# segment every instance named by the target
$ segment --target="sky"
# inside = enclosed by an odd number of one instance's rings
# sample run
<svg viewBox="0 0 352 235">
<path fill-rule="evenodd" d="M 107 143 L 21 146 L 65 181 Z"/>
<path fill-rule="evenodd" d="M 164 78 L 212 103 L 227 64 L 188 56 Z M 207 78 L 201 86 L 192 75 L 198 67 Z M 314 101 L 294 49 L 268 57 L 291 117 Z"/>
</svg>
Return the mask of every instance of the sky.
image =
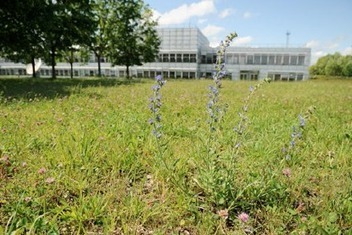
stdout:
<svg viewBox="0 0 352 235">
<path fill-rule="evenodd" d="M 302 46 L 312 48 L 312 56 L 311 61 L 313 65 L 319 57 L 337 52 L 346 55 L 352 55 L 352 0 L 144 0 L 153 10 L 155 19 L 157 19 L 160 27 L 198 27 L 208 39 L 210 42 L 210 46 L 217 46 L 230 32 L 235 32 L 239 35 L 232 43 L 233 46 L 284 46 L 288 43 L 289 46 Z"/>
</svg>

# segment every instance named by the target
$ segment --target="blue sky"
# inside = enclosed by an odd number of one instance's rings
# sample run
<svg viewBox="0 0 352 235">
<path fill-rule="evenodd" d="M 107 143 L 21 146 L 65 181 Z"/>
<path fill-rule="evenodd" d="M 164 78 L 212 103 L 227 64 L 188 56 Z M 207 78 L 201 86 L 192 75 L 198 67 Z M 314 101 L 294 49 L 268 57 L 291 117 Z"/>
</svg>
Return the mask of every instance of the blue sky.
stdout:
<svg viewBox="0 0 352 235">
<path fill-rule="evenodd" d="M 216 46 L 229 33 L 235 31 L 239 36 L 233 44 L 236 46 L 285 46 L 287 38 L 286 32 L 289 32 L 289 46 L 306 46 L 312 48 L 312 64 L 320 57 L 330 53 L 339 52 L 344 55 L 348 54 L 352 54 L 352 0 L 236 0 L 144 0 L 154 11 L 154 16 L 158 18 L 159 23 L 159 27 L 198 27 L 208 38 L 212 46 Z"/>
</svg>

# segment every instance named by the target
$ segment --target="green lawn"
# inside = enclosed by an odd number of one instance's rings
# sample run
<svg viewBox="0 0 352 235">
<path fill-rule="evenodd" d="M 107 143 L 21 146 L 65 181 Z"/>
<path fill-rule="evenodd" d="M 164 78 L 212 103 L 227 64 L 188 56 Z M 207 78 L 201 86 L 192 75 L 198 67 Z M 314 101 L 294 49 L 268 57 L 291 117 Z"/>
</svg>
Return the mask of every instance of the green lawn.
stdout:
<svg viewBox="0 0 352 235">
<path fill-rule="evenodd" d="M 284 234 L 352 234 L 352 80 L 336 80 L 293 82 L 274 82 L 262 85 L 245 101 L 256 82 L 240 82 L 224 81 L 219 98 L 220 107 L 227 106 L 226 112 L 214 131 L 210 131 L 207 108 L 210 80 L 170 81 L 160 90 L 162 105 L 160 111 L 163 136 L 158 140 L 152 133 L 153 126 L 147 122 L 152 115 L 148 107 L 154 80 L 126 81 L 90 79 L 86 80 L 7 79 L 3 78 L 0 83 L 0 233 L 31 234 Z M 243 134 L 239 135 L 233 129 L 241 122 L 238 112 L 242 113 Z M 299 114 L 304 118 L 304 126 L 300 127 Z M 248 221 L 238 216 L 242 213 L 248 215 Z"/>
</svg>

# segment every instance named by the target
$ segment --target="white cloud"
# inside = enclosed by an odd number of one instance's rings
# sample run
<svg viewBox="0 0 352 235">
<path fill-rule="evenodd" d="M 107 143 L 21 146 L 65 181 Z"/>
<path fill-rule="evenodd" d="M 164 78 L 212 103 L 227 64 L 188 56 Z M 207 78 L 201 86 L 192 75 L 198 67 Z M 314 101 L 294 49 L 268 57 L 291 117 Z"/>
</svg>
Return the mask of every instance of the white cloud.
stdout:
<svg viewBox="0 0 352 235">
<path fill-rule="evenodd" d="M 218 47 L 219 46 L 221 41 L 220 37 L 212 37 L 209 44 L 210 47 Z"/>
<path fill-rule="evenodd" d="M 315 40 L 310 40 L 312 41 L 308 41 L 305 45 L 305 47 L 312 48 L 314 48 L 319 47 L 320 43 L 319 41 Z"/>
<path fill-rule="evenodd" d="M 323 41 L 313 40 L 309 41 L 304 45 L 307 47 L 312 49 L 311 58 L 311 64 L 315 64 L 319 58 L 327 55 L 328 54 L 332 54 L 336 52 L 339 52 L 344 55 L 352 55 L 352 47 L 350 47 L 342 48 L 340 44 L 343 42 L 344 38 L 342 37 L 337 37 L 333 39 L 328 41 Z"/>
<path fill-rule="evenodd" d="M 313 51 L 311 55 L 311 64 L 315 64 L 319 58 L 324 56 L 328 54 L 328 53 L 322 50 L 317 50 L 319 51 Z"/>
<path fill-rule="evenodd" d="M 253 15 L 251 12 L 247 11 L 243 13 L 243 17 L 244 19 L 248 19 L 252 17 Z"/>
<path fill-rule="evenodd" d="M 253 41 L 253 38 L 250 36 L 246 36 L 244 37 L 236 37 L 233 41 L 232 45 L 237 46 L 246 45 Z"/>
<path fill-rule="evenodd" d="M 250 44 L 253 40 L 254 39 L 250 36 L 245 36 L 247 37 L 239 37 L 235 38 L 231 44 L 233 46 L 245 46 Z M 223 39 L 218 36 L 213 36 L 210 41 L 210 45 L 211 47 L 215 47 L 219 46 L 220 43 Z"/>
<path fill-rule="evenodd" d="M 225 18 L 231 14 L 232 10 L 231 8 L 226 8 L 228 9 L 225 9 L 221 12 L 220 13 L 219 17 L 223 19 L 224 18 Z"/>
<path fill-rule="evenodd" d="M 341 54 L 344 55 L 352 55 L 352 46 L 345 48 L 342 52 Z"/>
<path fill-rule="evenodd" d="M 203 18 L 198 20 L 198 24 L 202 24 L 208 21 L 209 20 Z"/>
<path fill-rule="evenodd" d="M 215 36 L 216 35 L 225 30 L 223 27 L 221 27 L 214 25 L 207 25 L 206 27 L 202 29 L 203 34 L 207 37 Z"/>
<path fill-rule="evenodd" d="M 186 22 L 191 18 L 196 16 L 197 17 L 205 16 L 205 15 L 216 12 L 215 3 L 214 5 L 214 0 L 203 0 L 201 1 L 189 4 L 184 4 L 176 8 L 164 13 L 159 15 L 159 25 L 166 26 L 166 25 L 170 25 L 181 24 Z"/>
</svg>

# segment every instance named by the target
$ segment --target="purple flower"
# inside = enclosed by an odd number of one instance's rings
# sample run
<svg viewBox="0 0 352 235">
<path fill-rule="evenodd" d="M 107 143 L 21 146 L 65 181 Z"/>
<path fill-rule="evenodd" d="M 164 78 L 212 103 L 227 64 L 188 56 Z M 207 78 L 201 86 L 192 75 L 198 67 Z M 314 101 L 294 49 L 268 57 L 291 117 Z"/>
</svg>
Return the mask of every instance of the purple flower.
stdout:
<svg viewBox="0 0 352 235">
<path fill-rule="evenodd" d="M 290 168 L 286 168 L 282 170 L 283 175 L 287 176 L 285 177 L 290 177 L 291 176 L 291 172 Z"/>
<path fill-rule="evenodd" d="M 300 127 L 304 127 L 305 125 L 305 120 L 301 115 L 301 113 L 298 117 L 299 119 Z"/>
<path fill-rule="evenodd" d="M 47 171 L 46 168 L 43 167 L 39 169 L 38 172 L 39 174 L 43 174 Z"/>
<path fill-rule="evenodd" d="M 156 84 L 152 86 L 153 94 L 153 96 L 149 99 L 150 101 L 149 108 L 152 113 L 153 116 L 148 120 L 149 124 L 153 126 L 153 130 L 152 133 L 159 139 L 161 136 L 161 126 L 160 124 L 161 120 L 161 116 L 159 113 L 159 111 L 162 105 L 161 98 L 160 90 L 162 87 L 166 82 L 162 77 L 161 75 L 157 75 L 155 78 Z"/>
<path fill-rule="evenodd" d="M 163 80 L 161 75 L 157 75 L 155 79 L 156 79 L 157 83 L 158 82 Z"/>
<path fill-rule="evenodd" d="M 246 223 L 249 219 L 249 215 L 247 213 L 243 212 L 242 213 L 238 215 L 238 219 L 243 223 Z"/>
</svg>

